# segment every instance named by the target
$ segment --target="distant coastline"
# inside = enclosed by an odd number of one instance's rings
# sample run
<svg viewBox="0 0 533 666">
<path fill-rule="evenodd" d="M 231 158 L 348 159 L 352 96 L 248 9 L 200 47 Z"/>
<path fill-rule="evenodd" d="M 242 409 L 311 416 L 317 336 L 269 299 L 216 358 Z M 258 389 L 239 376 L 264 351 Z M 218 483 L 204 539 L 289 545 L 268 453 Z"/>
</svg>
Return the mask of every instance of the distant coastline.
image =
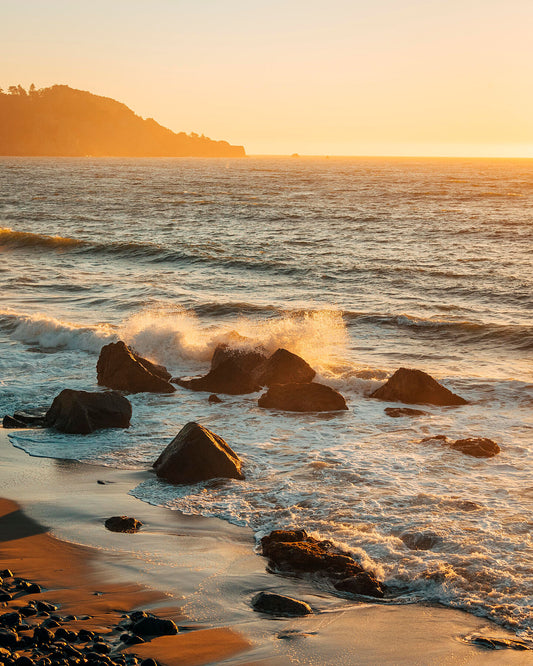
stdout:
<svg viewBox="0 0 533 666">
<path fill-rule="evenodd" d="M 105 157 L 246 157 L 244 146 L 230 145 L 227 141 L 217 141 L 195 133 L 176 133 L 162 126 L 151 118 L 143 119 L 125 105 L 113 99 L 74 89 L 64 85 L 55 85 L 49 88 L 37 89 L 32 85 L 27 92 L 21 85 L 9 87 L 7 93 L 0 89 L 0 156 Z"/>
</svg>

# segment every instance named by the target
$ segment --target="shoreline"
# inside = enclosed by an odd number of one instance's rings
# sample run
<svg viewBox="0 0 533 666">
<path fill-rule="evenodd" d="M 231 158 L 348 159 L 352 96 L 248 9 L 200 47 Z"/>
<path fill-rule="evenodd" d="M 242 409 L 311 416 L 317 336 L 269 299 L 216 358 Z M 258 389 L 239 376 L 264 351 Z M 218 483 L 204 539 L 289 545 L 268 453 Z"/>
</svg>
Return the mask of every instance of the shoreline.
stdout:
<svg viewBox="0 0 533 666">
<path fill-rule="evenodd" d="M 254 552 L 254 539 L 250 531 L 213 518 L 184 515 L 170 509 L 149 505 L 128 494 L 150 472 L 113 469 L 66 460 L 32 457 L 10 444 L 6 430 L 0 430 L 2 497 L 17 503 L 34 524 L 47 525 L 46 532 L 25 538 L 43 537 L 68 556 L 68 562 L 91 562 L 91 584 L 104 587 L 111 579 L 124 606 L 124 590 L 131 590 L 131 603 L 146 604 L 158 614 L 174 615 L 189 631 L 145 644 L 142 657 L 154 657 L 161 665 L 218 663 L 280 666 L 284 664 L 333 664 L 342 663 L 375 664 L 526 664 L 530 654 L 512 650 L 490 651 L 463 641 L 471 634 L 512 639 L 514 635 L 485 619 L 447 608 L 422 605 L 373 604 L 354 602 L 319 591 L 307 581 L 266 573 L 266 561 Z M 306 618 L 272 618 L 253 612 L 248 601 L 259 590 L 269 590 L 307 601 L 316 612 Z M 138 534 L 109 533 L 102 524 L 107 517 L 123 514 L 132 516 L 145 523 Z M 1 568 L 11 568 L 16 575 L 25 576 L 8 558 L 27 551 L 24 542 L 12 541 L 15 550 L 7 552 L 4 543 L 0 543 Z M 185 643 L 185 638 L 198 647 L 173 656 L 174 639 Z M 84 588 L 74 576 L 68 581 L 71 599 L 78 599 Z M 207 644 L 223 652 L 202 657 L 197 651 Z M 39 584 L 47 582 L 44 574 L 40 577 L 27 565 Z M 161 645 L 161 654 L 149 652 Z"/>
</svg>

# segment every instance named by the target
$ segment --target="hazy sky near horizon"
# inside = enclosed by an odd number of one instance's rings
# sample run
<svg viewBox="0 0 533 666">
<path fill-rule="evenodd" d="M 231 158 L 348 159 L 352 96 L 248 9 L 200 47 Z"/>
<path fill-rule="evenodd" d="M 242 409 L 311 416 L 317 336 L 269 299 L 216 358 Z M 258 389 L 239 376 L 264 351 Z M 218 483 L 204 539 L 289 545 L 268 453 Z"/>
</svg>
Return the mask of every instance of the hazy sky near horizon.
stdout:
<svg viewBox="0 0 533 666">
<path fill-rule="evenodd" d="M 144 117 L 151 117 L 175 131 L 194 131 L 245 146 L 248 154 L 433 155 L 501 155 L 533 157 L 533 0 L 277 0 L 90 0 L 0 0 L 0 86 L 35 84 L 38 88 L 60 83 L 117 99 Z"/>
</svg>

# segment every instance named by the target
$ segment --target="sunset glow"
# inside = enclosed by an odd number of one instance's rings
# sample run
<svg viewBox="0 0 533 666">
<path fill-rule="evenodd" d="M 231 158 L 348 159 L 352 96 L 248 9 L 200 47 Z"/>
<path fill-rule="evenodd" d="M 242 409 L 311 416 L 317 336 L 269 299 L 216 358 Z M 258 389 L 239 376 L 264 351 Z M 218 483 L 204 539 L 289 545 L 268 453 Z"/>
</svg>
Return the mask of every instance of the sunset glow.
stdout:
<svg viewBox="0 0 533 666">
<path fill-rule="evenodd" d="M 381 0 L 371 3 L 342 0 L 251 3 L 238 0 L 193 2 L 164 0 L 75 3 L 58 0 L 26 3 L 4 0 L 1 8 L 0 39 L 3 66 L 0 87 L 64 84 L 122 101 L 142 117 L 151 117 L 176 132 L 196 132 L 244 146 L 248 154 L 353 155 L 424 155 L 533 157 L 533 42 L 531 38 L 533 4 L 528 0 L 413 1 Z"/>
</svg>

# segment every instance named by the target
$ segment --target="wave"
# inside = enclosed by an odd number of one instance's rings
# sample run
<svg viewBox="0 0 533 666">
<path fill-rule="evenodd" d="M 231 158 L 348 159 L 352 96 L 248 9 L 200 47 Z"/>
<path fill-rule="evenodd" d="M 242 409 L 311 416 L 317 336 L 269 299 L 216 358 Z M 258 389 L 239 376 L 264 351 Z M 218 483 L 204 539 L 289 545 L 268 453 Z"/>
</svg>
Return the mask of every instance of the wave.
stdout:
<svg viewBox="0 0 533 666">
<path fill-rule="evenodd" d="M 41 313 L 31 314 L 22 314 L 11 311 L 0 311 L 0 328 L 8 333 L 14 339 L 29 345 L 34 345 L 45 350 L 60 349 L 79 350 L 94 353 L 98 353 L 103 345 L 117 340 L 116 332 L 110 325 L 104 324 L 93 326 L 83 326 L 60 320 Z"/>
</svg>

